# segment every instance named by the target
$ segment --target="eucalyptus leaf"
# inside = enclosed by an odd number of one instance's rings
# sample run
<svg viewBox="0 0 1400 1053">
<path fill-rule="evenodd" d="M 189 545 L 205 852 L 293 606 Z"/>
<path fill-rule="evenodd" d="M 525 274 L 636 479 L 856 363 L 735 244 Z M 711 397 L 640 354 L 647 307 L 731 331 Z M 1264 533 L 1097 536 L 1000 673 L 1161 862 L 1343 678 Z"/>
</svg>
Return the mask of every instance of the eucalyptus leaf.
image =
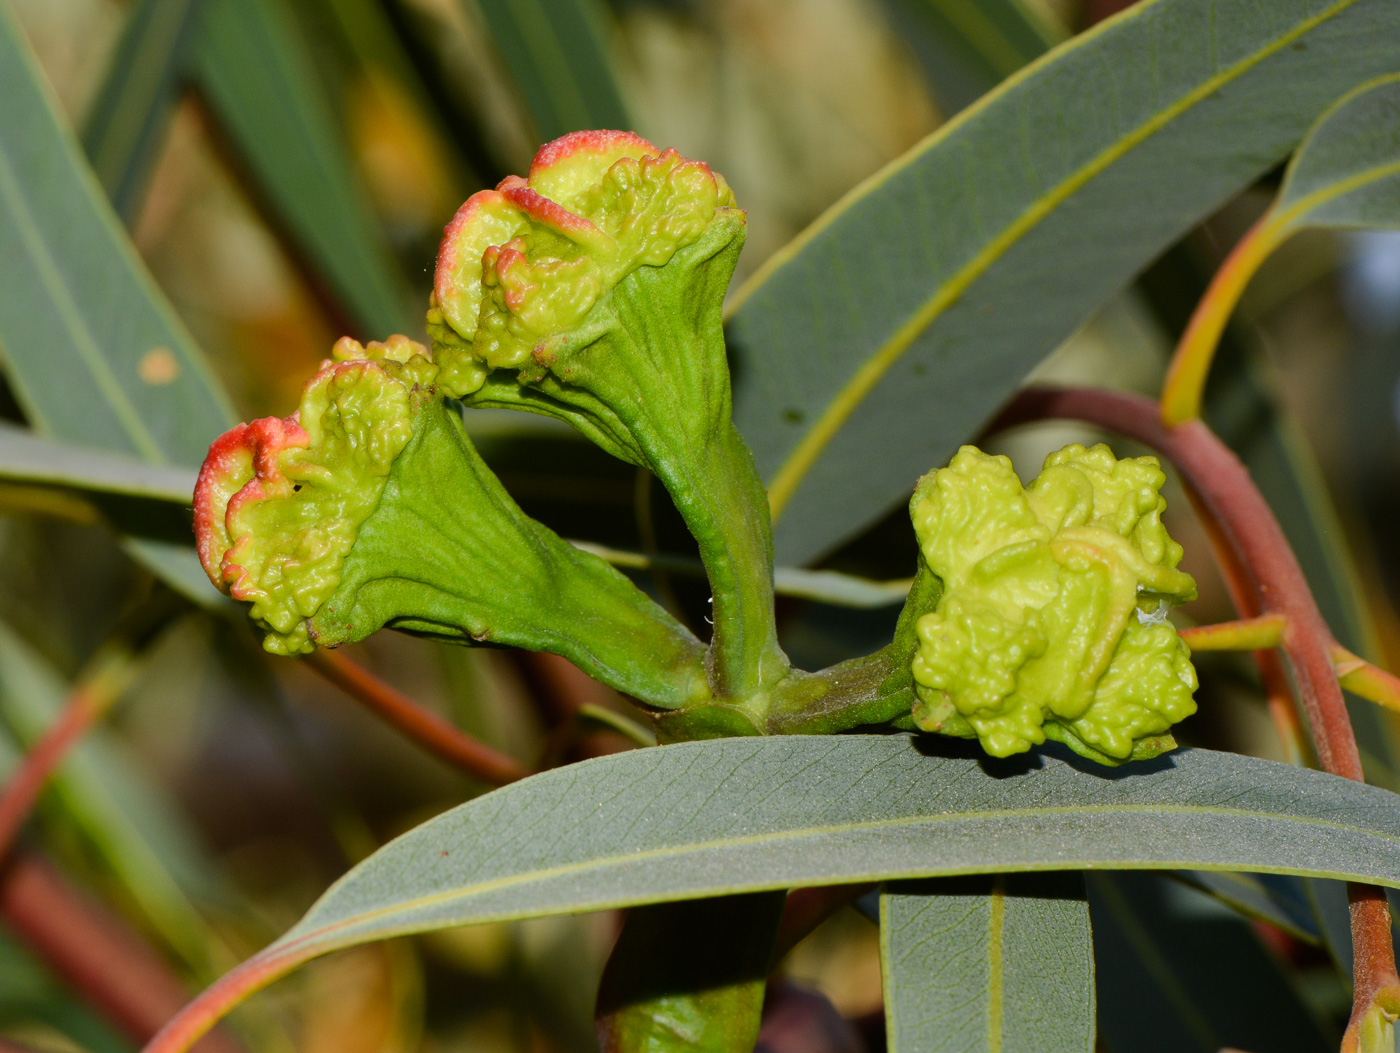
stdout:
<svg viewBox="0 0 1400 1053">
<path fill-rule="evenodd" d="M 381 339 L 397 331 L 416 336 L 422 329 L 421 317 L 412 305 L 412 295 L 356 175 L 357 166 L 296 25 L 280 0 L 208 0 L 194 48 L 194 76 L 251 178 L 296 245 L 348 315 L 357 321 L 364 339 Z"/>
<path fill-rule="evenodd" d="M 1170 875 L 1248 917 L 1266 921 L 1295 936 L 1312 943 L 1320 943 L 1322 939 L 1305 880 L 1289 875 L 1199 871 L 1177 871 Z"/>
<path fill-rule="evenodd" d="M 538 137 L 544 142 L 573 131 L 589 129 L 630 129 L 633 125 L 612 69 L 606 26 L 607 10 L 599 0 L 489 0 L 479 8 L 498 51 L 532 117 Z"/>
<path fill-rule="evenodd" d="M 1290 165 L 1275 208 L 1276 221 L 1289 228 L 1307 226 L 1400 229 L 1400 73 L 1370 81 L 1343 97 L 1321 117 L 1300 147 Z"/>
<path fill-rule="evenodd" d="M 260 986 L 306 960 L 340 947 L 458 925 L 792 887 L 978 873 L 1073 869 L 1180 868 L 1298 873 L 1400 886 L 1400 807 L 1390 791 L 1300 768 L 1212 751 L 1186 750 L 1108 770 L 1056 748 L 1003 761 L 989 759 L 957 740 L 900 736 L 725 738 L 638 750 L 539 774 L 452 809 L 381 848 L 336 883 L 289 932 L 240 967 L 240 975 Z"/>
<path fill-rule="evenodd" d="M 1095 1048 L 1095 995 L 1093 950 L 1088 906 L 1081 874 L 1054 873 L 948 879 L 886 885 L 881 897 L 881 955 L 889 1051 L 895 1053 L 1091 1053 Z"/>
<path fill-rule="evenodd" d="M 203 0 L 138 0 L 131 11 L 101 87 L 84 125 L 82 143 L 94 171 L 117 212 L 129 228 L 135 221 L 182 89 L 188 50 Z"/>
<path fill-rule="evenodd" d="M 0 186 L 0 347 L 4 368 L 27 419 L 39 434 L 161 463 L 199 465 L 211 440 L 233 421 L 230 409 L 194 343 L 140 261 L 68 130 L 63 126 L 44 79 L 7 7 L 0 10 Z"/>
<path fill-rule="evenodd" d="M 801 563 L 822 553 L 889 510 L 921 472 L 942 463 L 1013 390 L 1024 374 L 1162 249 L 1288 153 L 1338 94 L 1393 67 L 1400 42 L 1400 12 L 1386 0 L 1343 0 L 1324 7 L 1302 0 L 1255 4 L 1242 0 L 1148 0 L 1060 46 L 1009 80 L 845 198 L 767 265 L 738 293 L 729 331 L 737 362 L 736 420 L 753 450 L 779 513 L 775 539 L 780 561 Z"/>
<path fill-rule="evenodd" d="M 38 437 L 20 428 L 0 424 L 0 478 L 140 497 L 187 505 L 191 500 L 196 473 L 191 469 L 158 464 Z"/>
</svg>

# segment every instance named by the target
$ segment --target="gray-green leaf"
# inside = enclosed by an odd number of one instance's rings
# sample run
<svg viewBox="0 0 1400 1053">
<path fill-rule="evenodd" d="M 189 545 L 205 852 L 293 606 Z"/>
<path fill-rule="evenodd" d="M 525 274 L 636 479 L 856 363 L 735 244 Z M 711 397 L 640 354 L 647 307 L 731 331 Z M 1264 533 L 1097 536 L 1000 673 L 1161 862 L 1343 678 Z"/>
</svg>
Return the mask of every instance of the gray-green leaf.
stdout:
<svg viewBox="0 0 1400 1053">
<path fill-rule="evenodd" d="M 836 206 L 741 290 L 729 330 L 740 366 L 735 415 L 782 514 L 775 530 L 780 561 L 797 563 L 818 555 L 889 509 L 924 471 L 943 462 L 1011 392 L 1028 370 L 1161 249 L 1292 150 L 1316 116 L 1349 87 L 1393 69 L 1400 42 L 1400 11 L 1388 0 L 1345 0 L 1322 7 L 1310 0 L 1147 0 L 1100 27 L 1062 45 L 984 98 Z"/>
<path fill-rule="evenodd" d="M 1095 1023 L 1094 962 L 1089 913 L 1081 874 L 1065 873 L 947 879 L 887 885 L 881 897 L 881 955 L 889 1051 L 897 1053 L 1089 1053 L 1094 1049 Z"/>
</svg>

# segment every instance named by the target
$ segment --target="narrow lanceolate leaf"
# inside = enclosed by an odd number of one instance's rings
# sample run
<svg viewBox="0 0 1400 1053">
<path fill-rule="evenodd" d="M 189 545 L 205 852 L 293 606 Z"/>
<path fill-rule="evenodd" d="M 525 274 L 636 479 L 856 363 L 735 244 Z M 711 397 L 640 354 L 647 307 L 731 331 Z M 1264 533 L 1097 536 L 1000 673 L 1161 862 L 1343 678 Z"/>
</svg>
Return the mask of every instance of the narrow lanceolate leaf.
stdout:
<svg viewBox="0 0 1400 1053">
<path fill-rule="evenodd" d="M 98 492 L 140 497 L 189 505 L 196 473 L 191 469 L 149 463 L 138 459 L 103 453 L 53 440 L 40 438 L 20 428 L 0 424 L 0 479 L 48 484 Z"/>
<path fill-rule="evenodd" d="M 939 107 L 947 116 L 956 112 L 1069 36 L 1064 27 L 1022 0 L 886 0 L 900 34 L 917 57 L 931 83 Z"/>
<path fill-rule="evenodd" d="M 499 53 L 534 120 L 538 137 L 545 142 L 569 132 L 592 128 L 631 129 L 632 124 L 615 77 L 605 27 L 606 10 L 600 0 L 492 0 L 479 6 Z"/>
<path fill-rule="evenodd" d="M 1316 874 L 1400 886 L 1400 798 L 1386 790 L 1295 767 L 1209 751 L 1181 750 L 1152 761 L 1107 770 L 1057 750 L 1001 762 L 975 754 L 957 740 L 918 740 L 903 736 L 789 737 L 697 742 L 632 751 L 537 775 L 446 812 L 381 849 L 335 884 L 293 929 L 226 978 L 173 1034 L 215 1007 L 225 1010 L 246 994 L 320 953 L 368 941 L 463 924 L 781 888 L 974 873 L 1101 868 L 1190 868 Z"/>
<path fill-rule="evenodd" d="M 1142 1053 L 1216 1053 L 1223 1048 L 1280 1053 L 1320 1053 L 1337 1048 L 1337 1036 L 1328 1038 L 1302 1002 L 1291 983 L 1245 921 L 1196 892 L 1156 874 L 1102 873 L 1087 875 L 1098 983 L 1100 1034 L 1107 1048 Z"/>
<path fill-rule="evenodd" d="M 381 338 L 395 332 L 417 333 L 422 324 L 404 279 L 375 220 L 368 198 L 355 176 L 355 164 L 302 39 L 281 0 L 207 0 L 194 47 L 195 78 L 255 186 L 345 312 L 359 323 L 362 338 Z"/>
<path fill-rule="evenodd" d="M 163 144 L 182 85 L 185 58 L 202 0 L 138 0 L 132 9 L 101 88 L 86 121 L 81 141 L 94 171 L 121 219 L 130 227 L 138 215 L 151 174 Z"/>
<path fill-rule="evenodd" d="M 63 127 L 41 74 L 7 8 L 0 7 L 0 216 L 0 354 L 7 375 L 32 426 L 42 435 L 160 463 L 199 465 L 210 441 L 231 422 L 231 413 L 192 340 L 142 265 L 68 131 Z"/>
<path fill-rule="evenodd" d="M 1095 1048 L 1095 993 L 1093 947 L 1082 875 L 1065 873 L 947 879 L 887 885 L 881 898 L 881 954 L 889 1051 L 896 1053 L 1088 1053 Z"/>
<path fill-rule="evenodd" d="M 776 512 L 779 559 L 798 563 L 830 548 L 900 500 L 920 473 L 945 461 L 1047 352 L 1160 250 L 1294 148 L 1315 118 L 1343 91 L 1393 68 L 1400 43 L 1400 10 L 1389 0 L 1274 0 L 1145 0 L 1028 66 L 836 206 L 740 291 L 730 331 L 741 368 L 735 415 L 769 484 Z"/>
<path fill-rule="evenodd" d="M 1400 228 L 1400 74 L 1378 78 L 1348 94 L 1322 116 L 1303 143 L 1290 166 L 1276 207 L 1277 222 L 1289 227 L 1314 226 L 1353 228 Z"/>
<path fill-rule="evenodd" d="M 1322 939 L 1319 928 L 1304 880 L 1290 875 L 1200 871 L 1178 871 L 1170 876 L 1210 896 L 1244 916 L 1266 921 L 1293 935 L 1312 943 L 1320 943 Z"/>
</svg>

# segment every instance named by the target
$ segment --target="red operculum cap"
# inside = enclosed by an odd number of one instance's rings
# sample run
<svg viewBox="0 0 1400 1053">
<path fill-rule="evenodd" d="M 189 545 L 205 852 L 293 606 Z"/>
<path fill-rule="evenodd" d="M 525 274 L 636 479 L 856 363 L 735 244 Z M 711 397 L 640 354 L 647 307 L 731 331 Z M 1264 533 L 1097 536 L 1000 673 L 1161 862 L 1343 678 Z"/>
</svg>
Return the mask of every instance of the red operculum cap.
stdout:
<svg viewBox="0 0 1400 1053">
<path fill-rule="evenodd" d="M 236 426 L 213 442 L 197 479 L 193 502 L 198 555 L 207 574 L 216 587 L 237 596 L 238 588 L 229 586 L 242 583 L 243 568 L 229 565 L 226 558 L 233 543 L 227 528 L 231 512 L 251 500 L 258 500 L 291 487 L 279 468 L 278 458 L 283 449 L 308 446 L 310 439 L 294 418 L 269 417 Z"/>
<path fill-rule="evenodd" d="M 522 183 L 506 187 L 501 193 L 513 204 L 535 222 L 586 248 L 604 250 L 611 246 L 613 240 L 592 222 Z"/>
<path fill-rule="evenodd" d="M 600 173 L 623 157 L 653 156 L 661 152 L 652 143 L 632 132 L 615 130 L 586 130 L 570 133 L 541 146 L 532 162 L 529 175 L 530 185 L 540 187 L 536 177 L 545 176 L 548 171 L 565 162 L 579 163 L 586 162 Z"/>
<path fill-rule="evenodd" d="M 577 207 L 576 196 L 599 183 L 609 168 L 618 161 L 627 158 L 638 159 L 655 156 L 661 151 L 648 141 L 630 132 L 601 130 L 575 132 L 545 144 L 537 153 L 531 166 L 528 186 L 544 197 L 569 207 Z"/>
<path fill-rule="evenodd" d="M 516 207 L 499 190 L 484 190 L 472 195 L 458 210 L 445 229 L 438 255 L 434 278 L 434 299 L 451 325 L 460 332 L 470 334 L 476 328 L 482 253 L 488 246 L 502 243 L 515 235 L 523 222 Z"/>
</svg>

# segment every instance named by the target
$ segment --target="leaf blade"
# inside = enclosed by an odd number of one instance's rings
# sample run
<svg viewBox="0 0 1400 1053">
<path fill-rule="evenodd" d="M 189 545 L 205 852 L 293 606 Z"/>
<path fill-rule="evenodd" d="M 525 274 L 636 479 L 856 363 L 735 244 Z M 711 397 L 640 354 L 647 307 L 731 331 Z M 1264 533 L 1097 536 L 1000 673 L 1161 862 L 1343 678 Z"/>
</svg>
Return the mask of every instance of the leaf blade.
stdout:
<svg viewBox="0 0 1400 1053">
<path fill-rule="evenodd" d="M 901 883 L 886 886 L 881 895 L 881 959 L 889 1049 L 895 1053 L 950 1053 L 963 1050 L 997 1050 L 1004 1053 L 1092 1053 L 1095 1035 L 1094 963 L 1088 904 L 1081 875 L 1068 873 Z"/>
<path fill-rule="evenodd" d="M 784 515 L 775 528 L 781 561 L 808 561 L 889 508 L 920 472 L 938 463 L 1008 395 L 1022 376 L 1098 303 L 1187 228 L 1292 149 L 1310 122 L 1341 90 L 1390 65 L 1400 28 L 1393 12 L 1370 0 L 1343 0 L 1317 12 L 1294 2 L 1251 8 L 1235 3 L 1212 37 L 1208 0 L 1157 0 L 1141 4 L 1064 45 L 1016 75 L 903 158 L 851 193 L 740 290 L 730 322 L 731 342 L 740 358 L 735 416 Z M 911 422 L 908 442 L 890 447 L 889 421 Z M 1288 106 L 1274 101 L 1286 81 Z M 1319 61 L 1346 51 L 1347 63 Z M 957 400 L 939 399 L 938 392 L 957 390 Z"/>
<path fill-rule="evenodd" d="M 210 440 L 233 420 L 231 411 L 191 338 L 146 271 L 95 182 L 70 134 L 62 125 L 41 75 L 10 13 L 0 13 L 0 93 L 7 101 L 0 123 L 0 255 L 7 279 L 0 288 L 0 340 L 6 372 L 31 423 L 42 434 L 142 457 L 156 463 L 198 465 Z"/>
</svg>

